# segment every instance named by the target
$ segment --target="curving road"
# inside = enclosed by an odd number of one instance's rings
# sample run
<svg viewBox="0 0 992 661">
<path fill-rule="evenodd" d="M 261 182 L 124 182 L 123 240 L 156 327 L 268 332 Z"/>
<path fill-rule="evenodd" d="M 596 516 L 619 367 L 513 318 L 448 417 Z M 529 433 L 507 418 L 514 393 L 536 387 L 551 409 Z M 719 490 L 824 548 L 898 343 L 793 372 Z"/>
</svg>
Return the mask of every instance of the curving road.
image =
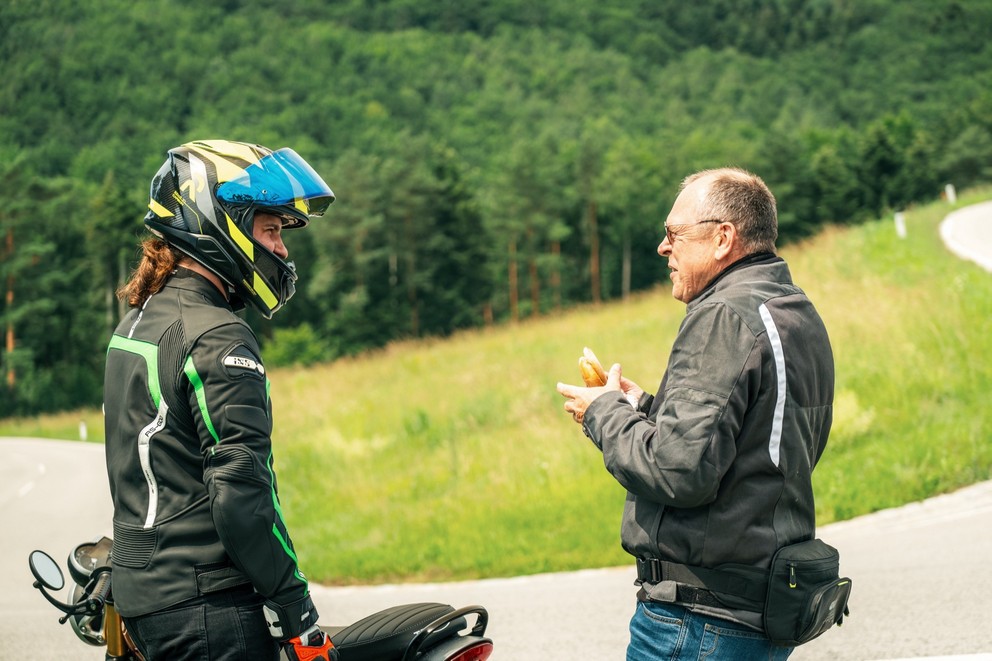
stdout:
<svg viewBox="0 0 992 661">
<path fill-rule="evenodd" d="M 940 229 L 941 238 L 947 248 L 959 257 L 975 262 L 986 270 L 992 272 L 992 201 L 959 209 L 948 215 L 942 223 Z"/>
<path fill-rule="evenodd" d="M 917 503 L 822 527 L 819 536 L 842 550 L 842 571 L 854 579 L 851 616 L 843 626 L 795 652 L 794 659 L 889 659 L 992 651 L 992 575 L 986 562 L 992 557 L 992 481 Z M 43 653 L 40 658 L 102 659 L 101 649 L 84 647 L 67 627 L 57 627 L 56 612 L 32 589 L 26 559 L 33 548 L 44 548 L 61 562 L 75 544 L 106 533 L 111 511 L 101 445 L 33 439 L 0 439 L 5 462 L 0 466 L 0 517 L 5 539 L 0 554 L 5 564 L 6 587 L 0 594 L 0 660 L 21 658 L 25 649 Z M 347 623 L 394 604 L 419 601 L 440 601 L 458 606 L 481 603 L 491 612 L 490 633 L 497 644 L 496 661 L 523 660 L 622 659 L 634 593 L 632 568 L 622 567 L 533 576 L 452 583 L 338 588 L 314 586 L 314 599 L 327 622 Z"/>
<path fill-rule="evenodd" d="M 842 626 L 794 652 L 793 660 L 870 660 L 919 658 L 992 659 L 992 498 L 992 481 L 920 502 L 820 528 L 818 536 L 842 550 L 842 572 L 853 578 L 852 615 Z M 56 613 L 32 587 L 26 559 L 33 548 L 43 548 L 61 562 L 75 544 L 110 532 L 111 509 L 101 445 L 33 439 L 0 439 L 0 521 L 4 587 L 0 594 L 0 661 L 25 658 L 103 659 L 103 649 L 82 646 L 68 627 L 58 627 Z M 313 592 L 324 623 L 348 623 L 390 605 L 418 601 L 439 601 L 458 606 L 481 603 L 491 612 L 489 632 L 496 642 L 495 661 L 572 661 L 576 659 L 623 659 L 627 639 L 626 628 L 634 603 L 633 568 L 621 567 L 555 574 L 454 583 L 334 588 L 314 585 Z M 946 220 L 940 232 L 951 250 L 992 270 L 992 202 L 955 211 Z"/>
</svg>

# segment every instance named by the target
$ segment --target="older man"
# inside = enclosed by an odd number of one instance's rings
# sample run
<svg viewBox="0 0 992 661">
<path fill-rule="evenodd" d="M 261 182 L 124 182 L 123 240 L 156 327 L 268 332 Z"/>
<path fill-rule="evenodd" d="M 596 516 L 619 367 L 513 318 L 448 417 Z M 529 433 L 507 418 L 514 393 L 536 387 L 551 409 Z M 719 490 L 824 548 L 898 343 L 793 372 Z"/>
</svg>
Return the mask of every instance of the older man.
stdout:
<svg viewBox="0 0 992 661">
<path fill-rule="evenodd" d="M 622 545 L 638 561 L 638 606 L 631 622 L 627 660 L 719 658 L 787 658 L 792 648 L 773 646 L 763 632 L 760 600 L 742 588 L 767 571 L 772 557 L 782 546 L 813 539 L 815 523 L 811 473 L 826 444 L 831 424 L 834 383 L 833 359 L 826 328 L 807 296 L 793 284 L 787 264 L 775 254 L 777 219 L 775 198 L 759 177 L 737 168 L 701 171 L 686 179 L 668 217 L 658 253 L 669 260 L 674 297 L 688 305 L 657 394 L 652 396 L 621 375 L 620 365 L 613 365 L 605 387 L 587 388 L 558 384 L 558 391 L 568 399 L 564 406 L 602 452 L 606 468 L 628 492 L 622 523 Z M 638 403 L 634 408 L 627 399 L 632 394 Z"/>
</svg>

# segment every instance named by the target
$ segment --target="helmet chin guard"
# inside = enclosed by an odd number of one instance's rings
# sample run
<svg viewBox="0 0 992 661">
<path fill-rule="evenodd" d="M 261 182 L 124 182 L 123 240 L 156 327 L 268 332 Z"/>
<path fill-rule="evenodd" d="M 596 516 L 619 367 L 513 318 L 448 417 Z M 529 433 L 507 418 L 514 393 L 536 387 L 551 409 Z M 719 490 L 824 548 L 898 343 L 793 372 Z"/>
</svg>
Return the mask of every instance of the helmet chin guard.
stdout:
<svg viewBox="0 0 992 661">
<path fill-rule="evenodd" d="M 320 176 L 292 149 L 285 148 L 274 151 L 256 144 L 214 140 L 187 143 L 170 150 L 165 162 L 152 180 L 149 207 L 144 223 L 150 230 L 178 250 L 205 266 L 233 289 L 236 298 L 252 304 L 264 317 L 269 318 L 293 296 L 297 277 L 293 263 L 283 260 L 255 240 L 253 232 L 255 212 L 274 214 L 282 219 L 284 230 L 305 227 L 312 216 L 322 216 L 334 199 L 334 194 Z"/>
</svg>

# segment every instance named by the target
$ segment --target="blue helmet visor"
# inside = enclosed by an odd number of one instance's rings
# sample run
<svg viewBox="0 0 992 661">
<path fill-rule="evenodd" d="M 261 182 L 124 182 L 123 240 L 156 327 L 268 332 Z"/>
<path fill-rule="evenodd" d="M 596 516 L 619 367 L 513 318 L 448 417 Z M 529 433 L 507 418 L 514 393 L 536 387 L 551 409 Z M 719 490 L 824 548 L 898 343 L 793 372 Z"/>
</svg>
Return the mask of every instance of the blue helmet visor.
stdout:
<svg viewBox="0 0 992 661">
<path fill-rule="evenodd" d="M 335 197 L 330 188 L 305 160 L 290 148 L 282 148 L 264 157 L 256 163 L 246 167 L 243 174 L 219 186 L 216 193 L 217 198 L 230 204 L 275 207 L 294 204 L 301 200 L 306 201 L 308 207 L 307 216 L 322 216 Z"/>
</svg>

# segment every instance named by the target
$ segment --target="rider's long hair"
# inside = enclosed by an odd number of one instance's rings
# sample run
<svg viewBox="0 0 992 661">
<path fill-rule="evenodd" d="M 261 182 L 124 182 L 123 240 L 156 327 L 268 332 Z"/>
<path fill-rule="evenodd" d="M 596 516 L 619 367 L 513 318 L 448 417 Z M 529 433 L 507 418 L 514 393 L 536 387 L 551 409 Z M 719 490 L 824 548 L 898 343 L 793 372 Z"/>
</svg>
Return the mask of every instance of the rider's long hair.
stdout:
<svg viewBox="0 0 992 661">
<path fill-rule="evenodd" d="M 141 243 L 142 258 L 127 283 L 120 287 L 117 291 L 118 300 L 126 301 L 130 307 L 136 308 L 142 306 L 148 298 L 162 289 L 168 277 L 175 269 L 183 255 L 176 251 L 159 238 L 148 238 Z"/>
</svg>

